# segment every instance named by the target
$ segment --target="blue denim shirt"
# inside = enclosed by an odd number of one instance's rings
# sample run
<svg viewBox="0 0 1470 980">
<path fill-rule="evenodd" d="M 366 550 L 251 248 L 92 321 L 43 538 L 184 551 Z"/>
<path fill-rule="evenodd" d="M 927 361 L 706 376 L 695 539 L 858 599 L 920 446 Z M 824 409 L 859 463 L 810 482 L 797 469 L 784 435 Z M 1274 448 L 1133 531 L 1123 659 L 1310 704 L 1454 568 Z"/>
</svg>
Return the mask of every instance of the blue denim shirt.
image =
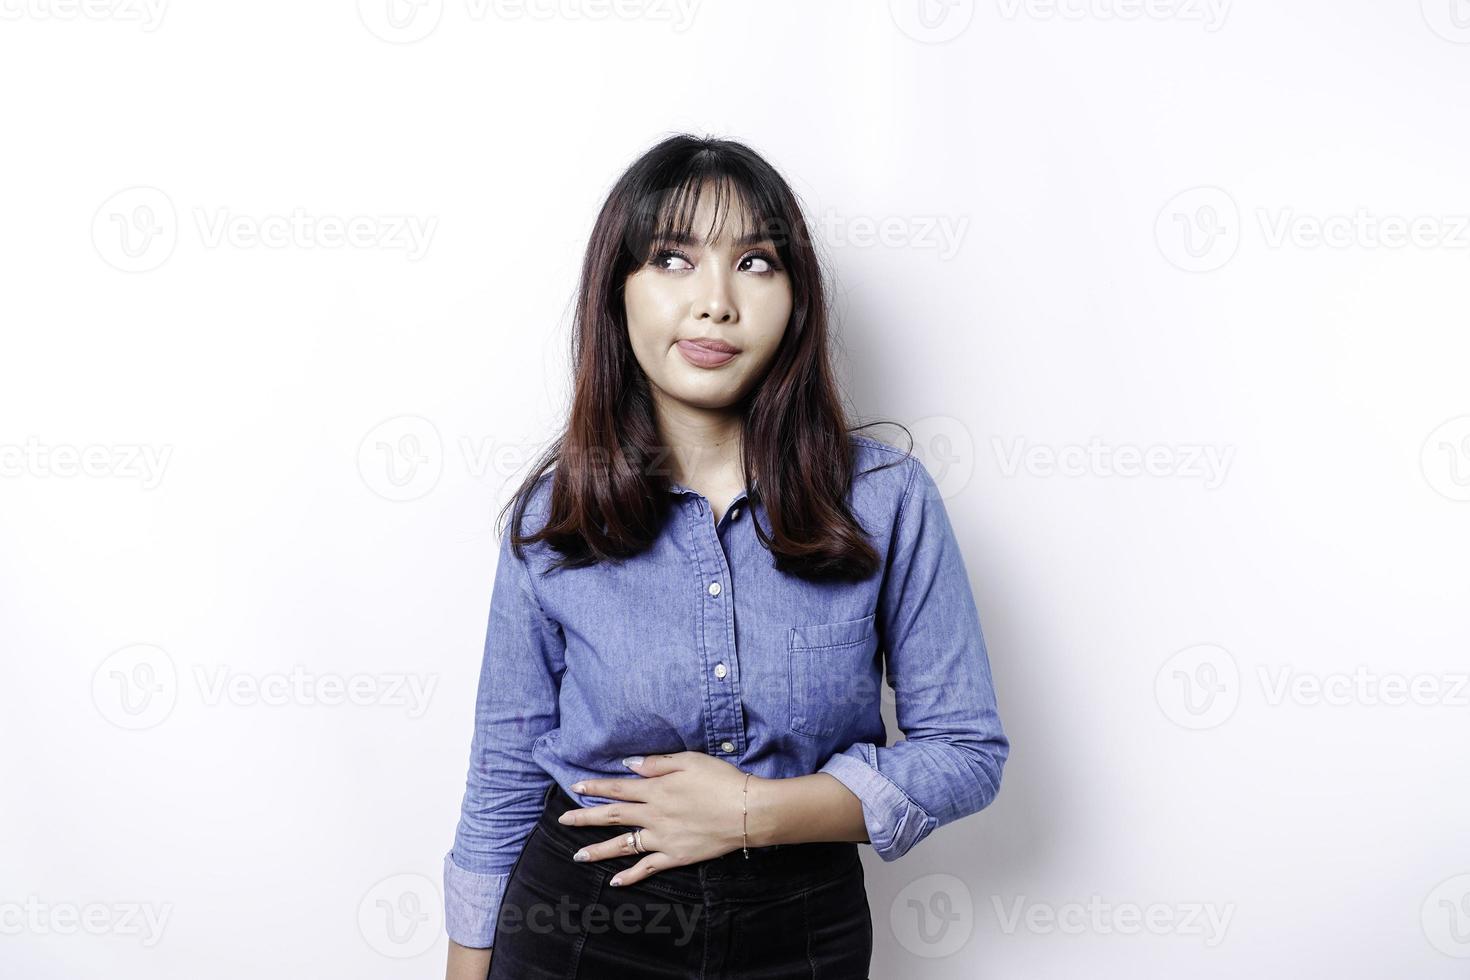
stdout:
<svg viewBox="0 0 1470 980">
<path fill-rule="evenodd" d="M 584 807 L 613 802 L 611 798 L 571 793 L 570 785 L 583 778 L 642 778 L 621 764 L 625 756 L 700 750 L 768 779 L 826 771 L 860 799 L 869 841 L 882 860 L 894 861 L 939 827 L 985 808 L 997 795 L 1009 745 L 998 715 L 987 652 L 963 558 L 936 484 L 918 458 L 865 436 L 852 435 L 855 469 L 849 505 L 884 560 L 881 570 L 859 583 L 815 583 L 778 571 L 751 523 L 765 518 L 759 494 L 741 493 L 716 525 L 708 498 L 674 482 L 671 517 L 649 549 L 622 562 L 544 573 L 556 554 L 543 541 L 528 547 L 518 561 L 503 533 L 479 682 L 467 785 L 453 845 L 443 862 L 447 933 L 464 947 L 490 947 L 509 874 L 541 813 L 543 796 L 553 779 Z M 885 669 L 904 739 L 889 746 L 880 712 L 882 675 Z M 540 528 L 551 481 L 543 476 L 526 510 L 527 528 Z"/>
</svg>

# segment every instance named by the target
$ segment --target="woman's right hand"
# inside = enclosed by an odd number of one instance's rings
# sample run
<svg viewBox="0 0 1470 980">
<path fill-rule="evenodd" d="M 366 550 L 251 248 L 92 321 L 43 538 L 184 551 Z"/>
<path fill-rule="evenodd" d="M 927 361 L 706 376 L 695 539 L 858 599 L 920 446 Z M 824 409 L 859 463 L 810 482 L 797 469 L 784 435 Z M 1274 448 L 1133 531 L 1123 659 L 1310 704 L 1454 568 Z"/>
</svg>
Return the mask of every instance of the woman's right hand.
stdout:
<svg viewBox="0 0 1470 980">
<path fill-rule="evenodd" d="M 449 944 L 446 974 L 446 980 L 486 980 L 489 971 L 492 948 L 471 948 L 462 946 L 451 939 Z"/>
</svg>

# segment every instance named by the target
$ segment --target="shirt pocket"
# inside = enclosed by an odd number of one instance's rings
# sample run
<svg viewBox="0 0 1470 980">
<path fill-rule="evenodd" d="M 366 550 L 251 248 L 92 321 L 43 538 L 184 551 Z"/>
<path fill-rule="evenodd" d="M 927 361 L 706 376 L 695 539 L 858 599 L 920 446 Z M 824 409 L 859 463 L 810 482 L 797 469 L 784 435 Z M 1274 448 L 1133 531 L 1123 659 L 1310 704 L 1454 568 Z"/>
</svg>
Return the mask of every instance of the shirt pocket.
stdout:
<svg viewBox="0 0 1470 980">
<path fill-rule="evenodd" d="M 789 726 L 796 733 L 816 737 L 830 736 L 863 717 L 867 705 L 878 700 L 873 680 L 875 656 L 879 641 L 875 625 L 875 613 L 858 619 L 790 627 L 788 642 L 789 674 Z"/>
</svg>

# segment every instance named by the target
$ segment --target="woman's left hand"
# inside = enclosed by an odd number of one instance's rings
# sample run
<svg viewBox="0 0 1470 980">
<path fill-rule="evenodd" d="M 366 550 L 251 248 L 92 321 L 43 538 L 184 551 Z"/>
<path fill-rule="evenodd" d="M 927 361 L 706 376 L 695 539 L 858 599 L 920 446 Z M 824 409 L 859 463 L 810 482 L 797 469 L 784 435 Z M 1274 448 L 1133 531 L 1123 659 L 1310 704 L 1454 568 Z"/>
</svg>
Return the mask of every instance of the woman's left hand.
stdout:
<svg viewBox="0 0 1470 980">
<path fill-rule="evenodd" d="M 697 751 L 646 756 L 641 763 L 628 767 L 642 778 L 587 779 L 572 786 L 575 792 L 612 798 L 621 802 L 569 810 L 559 817 L 561 823 L 574 826 L 624 825 L 643 829 L 641 840 L 646 853 L 636 865 L 617 874 L 610 884 L 629 885 L 656 872 L 723 855 L 742 846 L 742 798 L 747 776 L 731 763 Z M 579 860 L 594 861 L 636 853 L 627 842 L 628 833 L 584 848 L 578 855 Z"/>
</svg>

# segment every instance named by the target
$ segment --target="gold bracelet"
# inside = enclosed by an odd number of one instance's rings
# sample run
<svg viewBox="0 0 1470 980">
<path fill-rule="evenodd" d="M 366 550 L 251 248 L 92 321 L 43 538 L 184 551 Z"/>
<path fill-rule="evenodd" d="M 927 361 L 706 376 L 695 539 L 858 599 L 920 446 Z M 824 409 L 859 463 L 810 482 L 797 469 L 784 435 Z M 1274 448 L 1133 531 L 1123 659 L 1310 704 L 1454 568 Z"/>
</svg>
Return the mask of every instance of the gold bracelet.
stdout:
<svg viewBox="0 0 1470 980">
<path fill-rule="evenodd" d="M 749 859 L 748 839 L 746 831 L 747 826 L 747 822 L 746 818 L 748 814 L 747 801 L 748 784 L 751 773 L 747 772 L 745 782 L 742 791 L 742 847 L 745 859 Z"/>
</svg>

